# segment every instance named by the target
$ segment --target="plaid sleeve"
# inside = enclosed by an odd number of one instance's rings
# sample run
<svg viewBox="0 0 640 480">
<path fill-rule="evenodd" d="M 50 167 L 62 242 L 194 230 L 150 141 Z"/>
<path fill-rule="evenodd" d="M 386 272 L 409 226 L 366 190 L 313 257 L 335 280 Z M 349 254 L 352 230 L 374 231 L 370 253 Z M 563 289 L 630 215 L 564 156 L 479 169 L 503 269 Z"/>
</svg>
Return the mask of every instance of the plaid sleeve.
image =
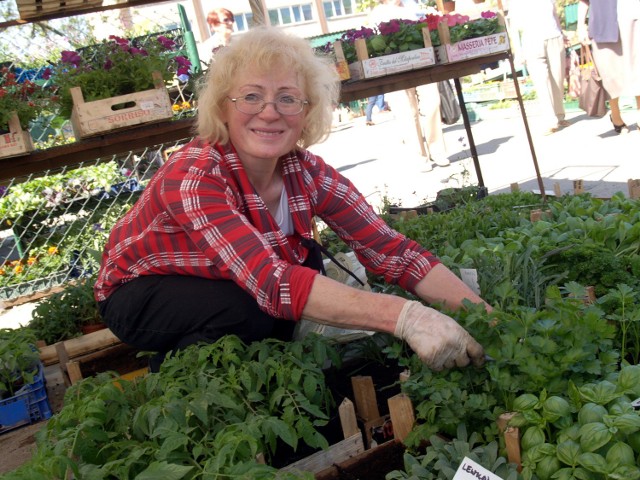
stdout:
<svg viewBox="0 0 640 480">
<path fill-rule="evenodd" d="M 311 176 L 317 188 L 317 213 L 355 252 L 360 262 L 372 273 L 383 276 L 387 282 L 398 285 L 411 292 L 415 292 L 415 286 L 439 261 L 433 254 L 417 243 L 389 227 L 375 212 L 363 196 L 349 180 L 319 158 L 310 155 Z"/>
</svg>

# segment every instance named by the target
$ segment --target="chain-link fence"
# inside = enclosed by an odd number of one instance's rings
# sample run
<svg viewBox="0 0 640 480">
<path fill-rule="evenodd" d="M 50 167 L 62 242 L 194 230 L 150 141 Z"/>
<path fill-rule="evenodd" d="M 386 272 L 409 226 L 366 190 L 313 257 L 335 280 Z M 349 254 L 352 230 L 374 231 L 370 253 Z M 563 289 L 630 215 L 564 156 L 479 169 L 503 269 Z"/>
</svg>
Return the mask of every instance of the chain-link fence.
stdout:
<svg viewBox="0 0 640 480">
<path fill-rule="evenodd" d="M 154 172 L 166 159 L 169 151 L 177 145 L 176 140 L 98 158 L 88 158 L 54 169 L 0 180 L 0 300 L 9 300 L 65 283 L 71 279 L 96 274 L 100 254 L 111 227 L 133 204 Z M 130 8 L 20 25 L 13 25 L 0 30 L 0 98 L 21 89 L 27 104 L 40 88 L 43 97 L 57 94 L 50 80 L 50 72 L 61 67 L 62 51 L 75 51 L 89 59 L 100 44 L 111 35 L 125 38 L 141 49 L 161 36 L 175 42 L 172 55 L 189 55 L 184 26 L 177 4 L 161 5 L 135 9 L 135 20 Z M 78 141 L 67 118 L 63 118 L 55 102 L 50 102 L 27 124 L 35 149 L 34 154 L 56 151 Z M 168 90 L 173 106 L 173 119 L 182 119 L 195 113 L 193 74 L 190 82 L 171 81 Z M 1 19 L 11 19 L 10 2 L 0 2 Z M 191 67 L 191 74 L 203 69 L 199 63 Z M 15 157 L 12 161 L 19 163 L 25 158 Z"/>
</svg>

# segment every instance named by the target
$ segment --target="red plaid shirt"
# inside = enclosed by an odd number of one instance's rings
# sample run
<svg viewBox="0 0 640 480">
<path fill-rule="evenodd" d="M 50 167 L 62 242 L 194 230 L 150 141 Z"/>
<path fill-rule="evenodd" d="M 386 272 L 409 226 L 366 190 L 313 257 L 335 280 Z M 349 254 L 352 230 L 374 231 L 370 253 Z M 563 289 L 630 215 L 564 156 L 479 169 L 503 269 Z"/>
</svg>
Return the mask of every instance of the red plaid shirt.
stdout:
<svg viewBox="0 0 640 480">
<path fill-rule="evenodd" d="M 207 144 L 196 138 L 172 156 L 155 174 L 135 205 L 113 228 L 103 254 L 102 263 L 95 289 L 96 300 L 104 300 L 120 285 L 142 275 L 184 275 L 233 280 L 256 299 L 261 309 L 274 317 L 299 320 L 317 271 L 302 266 L 308 252 L 300 243 L 301 237 L 312 238 L 312 219 L 316 214 L 350 246 L 367 269 L 412 292 L 415 286 L 438 261 L 430 252 L 388 227 L 351 183 L 320 158 L 305 150 L 295 150 L 282 158 L 282 172 L 295 231 L 294 235 L 287 237 L 281 232 L 264 203 L 252 186 L 233 147 Z"/>
</svg>

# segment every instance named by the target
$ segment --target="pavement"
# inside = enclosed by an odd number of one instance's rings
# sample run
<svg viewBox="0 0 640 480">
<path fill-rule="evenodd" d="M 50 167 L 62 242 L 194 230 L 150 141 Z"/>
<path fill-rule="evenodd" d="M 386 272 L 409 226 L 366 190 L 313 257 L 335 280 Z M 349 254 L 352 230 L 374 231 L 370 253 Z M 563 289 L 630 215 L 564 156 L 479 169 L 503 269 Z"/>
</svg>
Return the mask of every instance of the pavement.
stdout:
<svg viewBox="0 0 640 480">
<path fill-rule="evenodd" d="M 435 199 L 437 192 L 444 188 L 479 184 L 478 175 L 469 150 L 469 141 L 462 122 L 443 128 L 450 166 L 426 169 L 426 158 L 421 156 L 414 124 L 395 115 L 392 104 L 392 112 L 373 113 L 374 126 L 366 126 L 364 116 L 337 123 L 328 140 L 310 148 L 350 179 L 375 208 L 381 208 L 384 200 L 405 207 L 417 206 Z M 640 178 L 640 132 L 637 126 L 640 116 L 628 100 L 622 98 L 623 116 L 632 131 L 619 135 L 614 132 L 608 117 L 590 119 L 580 110 L 568 106 L 566 118 L 572 125 L 550 135 L 545 135 L 539 108 L 535 101 L 525 102 L 525 109 L 533 146 L 545 192 L 552 195 L 557 182 L 562 194 L 574 192 L 574 180 L 582 180 L 584 191 L 600 198 L 610 198 L 615 192 L 622 192 L 628 197 L 628 180 Z M 470 125 L 477 150 L 481 177 L 490 194 L 509 192 L 512 183 L 517 183 L 522 191 L 540 191 L 532 154 L 519 107 L 492 110 L 471 105 L 476 120 Z"/>
<path fill-rule="evenodd" d="M 374 126 L 366 126 L 364 116 L 351 118 L 347 115 L 337 115 L 333 130 L 327 141 L 310 148 L 350 179 L 379 212 L 386 202 L 404 207 L 418 206 L 434 200 L 438 191 L 446 188 L 478 184 L 478 174 L 471 157 L 467 135 L 462 122 L 443 128 L 450 166 L 427 169 L 426 158 L 421 156 L 414 124 L 393 111 L 384 113 L 374 112 Z M 540 173 L 546 194 L 553 195 L 557 183 L 562 194 L 574 192 L 574 181 L 582 179 L 584 191 L 598 198 L 609 198 L 618 191 L 629 197 L 627 180 L 640 178 L 640 132 L 637 126 L 640 116 L 631 106 L 631 101 L 622 99 L 623 116 L 632 129 L 628 134 L 616 135 L 608 117 L 590 119 L 580 110 L 568 108 L 567 117 L 571 125 L 551 135 L 545 135 L 538 106 L 535 101 L 526 102 L 525 110 Z M 471 127 L 479 158 L 480 174 L 490 194 L 509 192 L 513 183 L 517 183 L 522 191 L 540 191 L 532 154 L 519 108 L 515 107 L 491 110 L 470 104 L 473 120 Z M 35 302 L 4 309 L 0 306 L 0 328 L 16 328 L 29 322 Z"/>
</svg>

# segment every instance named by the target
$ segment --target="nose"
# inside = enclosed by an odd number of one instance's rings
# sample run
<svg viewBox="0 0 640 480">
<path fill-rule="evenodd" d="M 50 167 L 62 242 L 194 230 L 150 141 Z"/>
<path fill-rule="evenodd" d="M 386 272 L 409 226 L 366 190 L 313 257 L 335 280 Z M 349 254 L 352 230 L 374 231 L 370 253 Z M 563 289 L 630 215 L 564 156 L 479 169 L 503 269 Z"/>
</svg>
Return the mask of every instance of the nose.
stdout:
<svg viewBox="0 0 640 480">
<path fill-rule="evenodd" d="M 271 114 L 271 116 L 281 116 L 276 107 L 276 102 L 264 102 L 264 104 L 263 109 L 258 114 L 262 115 L 266 113 L 267 115 Z"/>
</svg>

